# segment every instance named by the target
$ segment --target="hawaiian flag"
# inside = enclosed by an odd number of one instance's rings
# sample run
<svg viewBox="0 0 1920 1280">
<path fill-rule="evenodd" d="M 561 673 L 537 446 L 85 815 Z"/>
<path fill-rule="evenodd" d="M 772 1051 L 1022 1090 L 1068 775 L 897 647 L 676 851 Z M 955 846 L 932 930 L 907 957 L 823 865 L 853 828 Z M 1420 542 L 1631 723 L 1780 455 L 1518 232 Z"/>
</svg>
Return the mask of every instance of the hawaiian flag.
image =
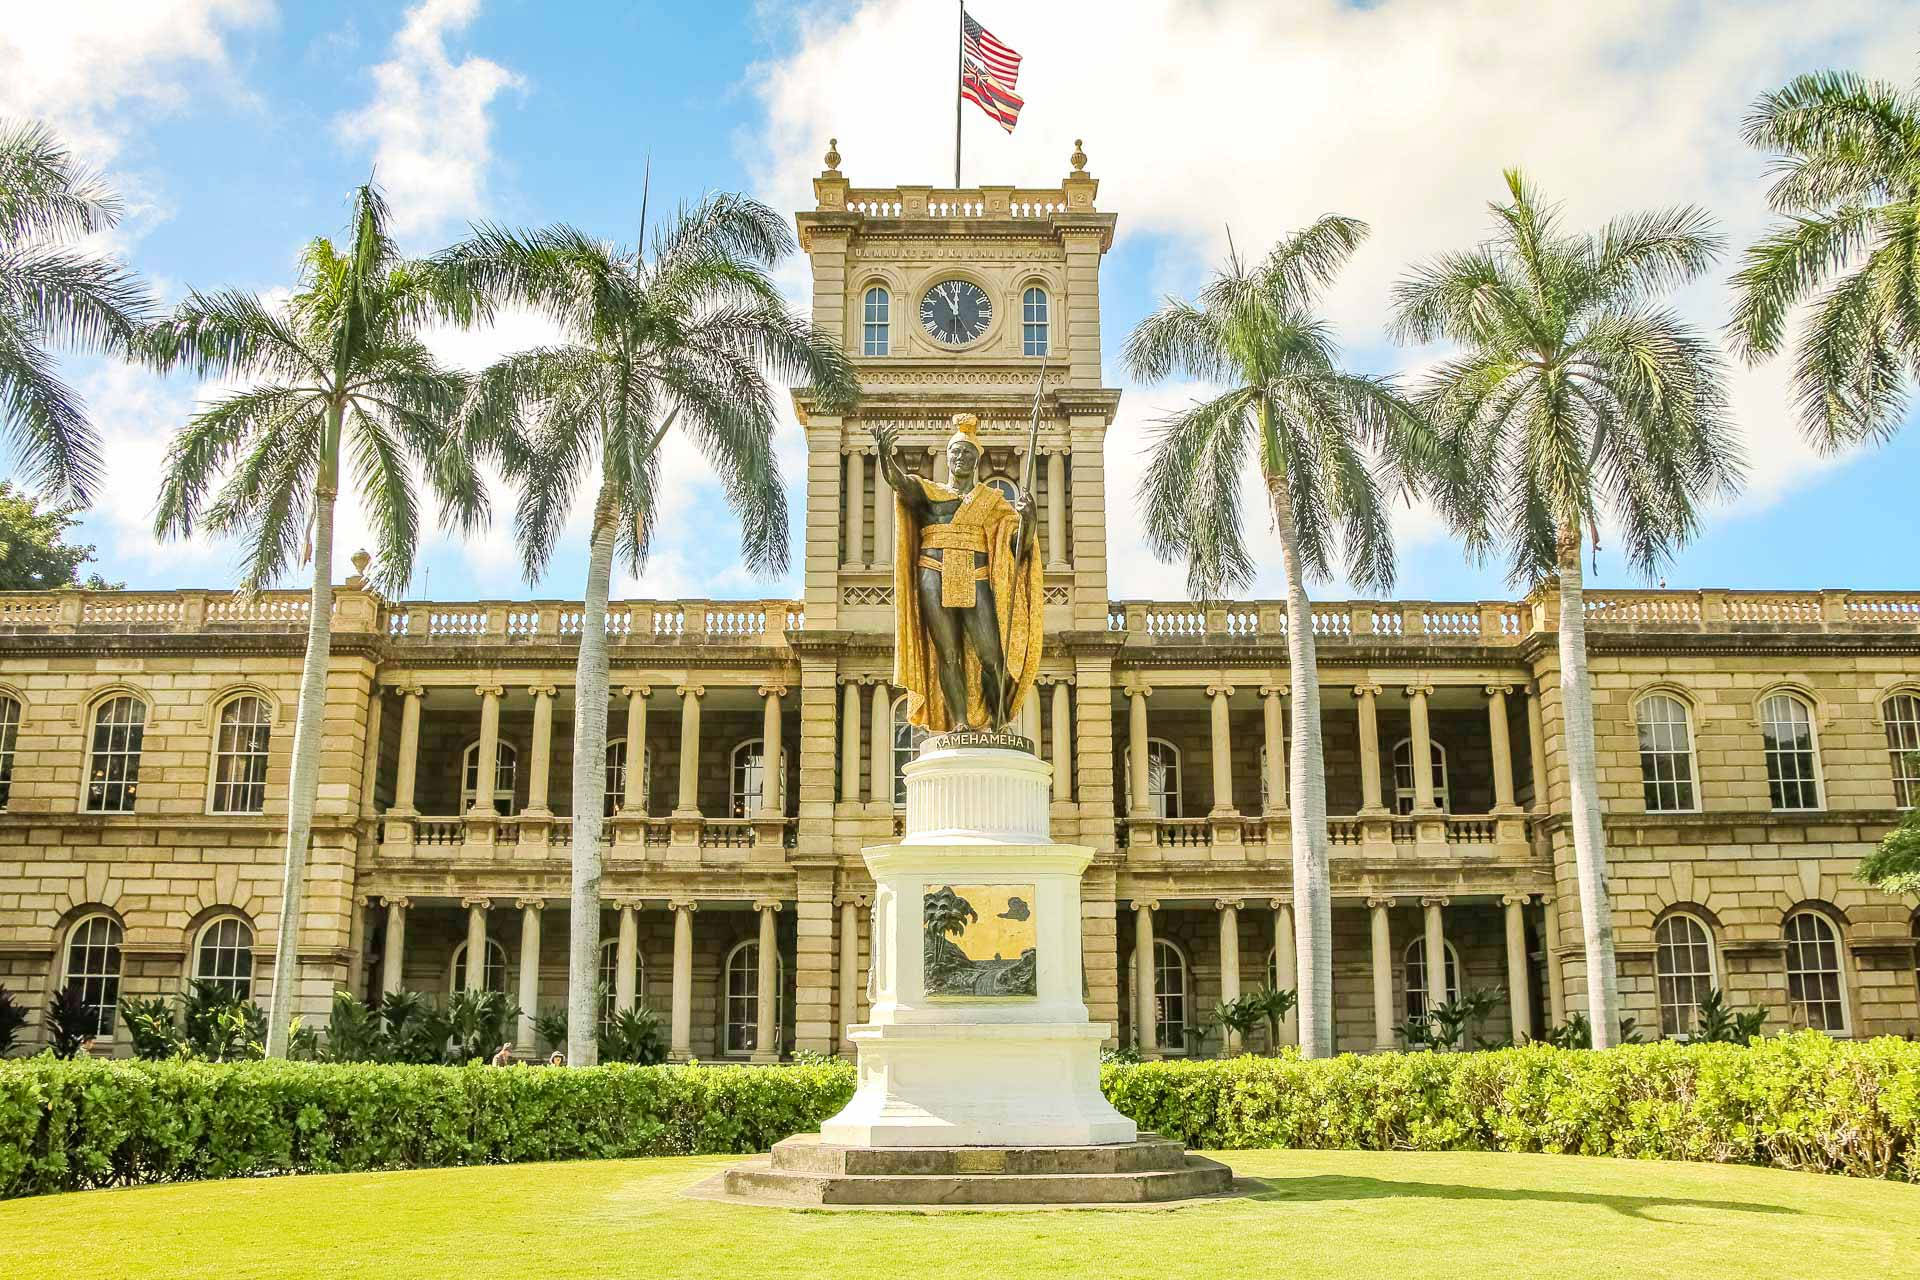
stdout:
<svg viewBox="0 0 1920 1280">
<path fill-rule="evenodd" d="M 962 9 L 963 34 L 962 47 L 961 96 L 977 105 L 1008 132 L 1012 132 L 1024 103 L 1015 91 L 1022 56 L 1000 41 Z"/>
</svg>

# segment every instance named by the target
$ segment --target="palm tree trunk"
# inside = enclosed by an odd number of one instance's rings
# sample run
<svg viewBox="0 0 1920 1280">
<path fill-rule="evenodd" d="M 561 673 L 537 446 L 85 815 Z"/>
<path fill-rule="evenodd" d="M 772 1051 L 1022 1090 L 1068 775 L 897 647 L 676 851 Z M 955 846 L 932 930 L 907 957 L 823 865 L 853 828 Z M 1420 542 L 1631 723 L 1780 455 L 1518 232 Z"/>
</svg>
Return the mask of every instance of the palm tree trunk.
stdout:
<svg viewBox="0 0 1920 1280">
<path fill-rule="evenodd" d="M 589 1066 L 597 1064 L 598 999 L 603 829 L 609 678 L 606 633 L 606 615 L 618 522 L 612 482 L 604 481 L 595 506 L 576 673 L 572 778 L 572 833 L 567 1055 L 569 1065 Z M 629 767 L 639 767 L 644 758 L 644 744 L 629 744 Z"/>
<path fill-rule="evenodd" d="M 1609 1048 L 1618 1043 L 1620 1027 L 1618 984 L 1611 916 L 1606 879 L 1606 848 L 1597 784 L 1592 692 L 1586 652 L 1580 530 L 1575 526 L 1561 531 L 1558 541 L 1559 616 L 1558 639 L 1564 734 L 1570 769 L 1572 827 L 1581 913 L 1589 1014 L 1594 1048 Z"/>
<path fill-rule="evenodd" d="M 333 477 L 324 471 L 316 497 L 312 548 L 313 582 L 310 590 L 309 625 L 295 722 L 280 914 L 267 1022 L 266 1057 L 283 1059 L 288 1051 L 297 981 L 298 952 L 304 881 L 314 813 L 324 727 L 327 672 L 330 664 L 331 572 L 335 494 Z M 337 413 L 333 438 L 337 441 Z"/>
<path fill-rule="evenodd" d="M 1302 1055 L 1309 1058 L 1332 1056 L 1331 913 L 1325 779 L 1316 652 L 1310 607 L 1297 548 L 1293 511 L 1284 476 L 1268 475 L 1268 487 L 1286 578 L 1292 726 L 1289 780 L 1297 974 L 1297 1011 Z"/>
</svg>

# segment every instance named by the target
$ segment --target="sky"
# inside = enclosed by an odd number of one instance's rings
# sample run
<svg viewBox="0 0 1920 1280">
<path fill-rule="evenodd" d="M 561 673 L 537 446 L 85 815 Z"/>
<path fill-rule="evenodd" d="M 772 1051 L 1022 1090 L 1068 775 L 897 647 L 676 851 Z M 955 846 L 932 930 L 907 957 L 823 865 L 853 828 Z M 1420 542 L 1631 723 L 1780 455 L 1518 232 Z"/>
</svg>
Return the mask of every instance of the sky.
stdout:
<svg viewBox="0 0 1920 1280">
<path fill-rule="evenodd" d="M 1842 66 L 1909 85 L 1920 71 L 1920 0 L 1610 0 L 1606 6 L 1521 0 L 1105 0 L 1100 4 L 975 0 L 971 13 L 1021 54 L 1026 109 L 1010 137 L 969 106 L 964 158 L 968 183 L 1057 184 L 1080 137 L 1119 231 L 1102 273 L 1105 382 L 1125 392 L 1107 441 L 1110 589 L 1115 598 L 1181 598 L 1186 573 L 1147 554 L 1131 501 L 1152 421 L 1205 389 L 1132 383 L 1118 358 L 1126 333 L 1166 295 L 1192 296 L 1228 246 L 1259 247 L 1329 211 L 1365 219 L 1373 232 L 1324 302 L 1352 366 L 1413 377 L 1445 351 L 1395 348 L 1384 331 L 1392 281 L 1413 262 L 1481 240 L 1506 167 L 1521 166 L 1578 229 L 1639 209 L 1696 203 L 1714 215 L 1731 248 L 1712 275 L 1675 296 L 1680 311 L 1710 333 L 1720 329 L 1736 253 L 1766 225 L 1767 160 L 1741 143 L 1738 124 L 1755 97 L 1801 71 Z M 481 219 L 530 226 L 565 221 L 612 240 L 634 239 L 646 164 L 656 205 L 741 190 L 784 210 L 805 208 L 830 135 L 854 184 L 947 183 L 952 162 L 954 8 L 945 0 L 761 0 L 757 3 L 540 3 L 535 0 L 425 0 L 411 5 L 260 0 L 88 0 L 19 6 L 0 27 L 0 117 L 44 119 L 125 196 L 129 216 L 97 243 L 131 262 L 169 302 L 189 288 L 242 288 L 284 298 L 306 240 L 343 233 L 349 189 L 372 173 L 388 194 L 404 251 L 429 254 Z M 1920 588 L 1912 478 L 1920 472 L 1920 431 L 1838 457 L 1816 455 L 1799 437 L 1784 360 L 1730 370 L 1731 404 L 1748 453 L 1748 483 L 1658 575 L 1670 587 Z M 209 542 L 156 543 L 150 526 L 167 441 L 215 389 L 90 358 L 64 361 L 108 442 L 109 482 L 76 536 L 97 545 L 100 571 L 136 589 L 231 583 L 237 548 Z M 702 459 L 676 446 L 660 536 L 644 575 L 616 578 L 617 597 L 771 597 L 797 594 L 798 570 L 767 580 L 741 566 L 736 528 Z M 410 594 L 441 599 L 579 598 L 584 570 L 584 510 L 542 582 L 523 581 L 505 504 L 479 538 L 429 537 Z M 1502 564 L 1472 565 L 1431 513 L 1409 506 L 1397 514 L 1401 598 L 1446 600 L 1510 598 Z M 469 367 L 552 336 L 537 316 L 505 316 L 491 331 L 430 334 L 444 359 Z M 804 441 L 790 419 L 780 437 L 798 534 Z M 1274 542 L 1258 532 L 1259 598 L 1283 591 Z M 1647 586 L 1603 546 L 1590 586 Z M 340 557 L 371 541 L 350 495 L 340 512 Z M 803 260 L 779 271 L 797 307 L 808 301 Z M 1323 599 L 1347 594 L 1338 580 L 1310 586 Z"/>
</svg>

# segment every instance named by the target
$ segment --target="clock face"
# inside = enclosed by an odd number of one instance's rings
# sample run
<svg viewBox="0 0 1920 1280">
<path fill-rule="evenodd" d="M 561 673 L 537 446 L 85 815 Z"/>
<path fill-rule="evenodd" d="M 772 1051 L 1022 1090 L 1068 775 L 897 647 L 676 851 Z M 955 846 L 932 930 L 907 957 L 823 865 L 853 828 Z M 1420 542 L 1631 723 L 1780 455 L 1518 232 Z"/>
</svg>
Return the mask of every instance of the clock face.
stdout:
<svg viewBox="0 0 1920 1280">
<path fill-rule="evenodd" d="M 933 285 L 923 296 L 920 306 L 920 320 L 928 334 L 941 343 L 956 346 L 976 340 L 986 333 L 992 319 L 992 304 L 987 294 L 977 286 L 965 280 L 951 279 Z"/>
</svg>

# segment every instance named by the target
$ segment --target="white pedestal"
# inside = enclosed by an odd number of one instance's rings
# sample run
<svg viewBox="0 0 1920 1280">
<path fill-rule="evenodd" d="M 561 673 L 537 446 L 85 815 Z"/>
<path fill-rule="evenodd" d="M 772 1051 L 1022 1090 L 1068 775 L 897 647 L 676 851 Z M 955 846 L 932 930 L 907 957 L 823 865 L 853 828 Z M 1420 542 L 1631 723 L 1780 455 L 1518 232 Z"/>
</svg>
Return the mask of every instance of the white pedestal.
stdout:
<svg viewBox="0 0 1920 1280">
<path fill-rule="evenodd" d="M 858 1091 L 845 1109 L 822 1127 L 821 1142 L 864 1147 L 975 1146 L 1075 1146 L 1134 1142 L 1138 1128 L 1109 1104 L 1099 1090 L 1099 1047 L 1109 1029 L 1089 1022 L 1084 996 L 1079 883 L 1093 851 L 1050 842 L 1047 826 L 1050 766 L 1023 752 L 986 747 L 929 750 L 907 766 L 907 835 L 901 844 L 868 848 L 862 854 L 876 882 L 869 1022 L 851 1029 L 859 1060 Z M 1001 907 L 986 924 L 994 936 L 1026 940 L 1025 920 L 1031 919 L 1032 976 L 1026 976 L 1025 954 L 977 958 L 966 979 L 927 977 L 925 899 L 949 887 L 969 901 Z M 1019 994 L 959 994 L 953 986 L 976 975 L 981 988 L 1018 988 Z"/>
</svg>

